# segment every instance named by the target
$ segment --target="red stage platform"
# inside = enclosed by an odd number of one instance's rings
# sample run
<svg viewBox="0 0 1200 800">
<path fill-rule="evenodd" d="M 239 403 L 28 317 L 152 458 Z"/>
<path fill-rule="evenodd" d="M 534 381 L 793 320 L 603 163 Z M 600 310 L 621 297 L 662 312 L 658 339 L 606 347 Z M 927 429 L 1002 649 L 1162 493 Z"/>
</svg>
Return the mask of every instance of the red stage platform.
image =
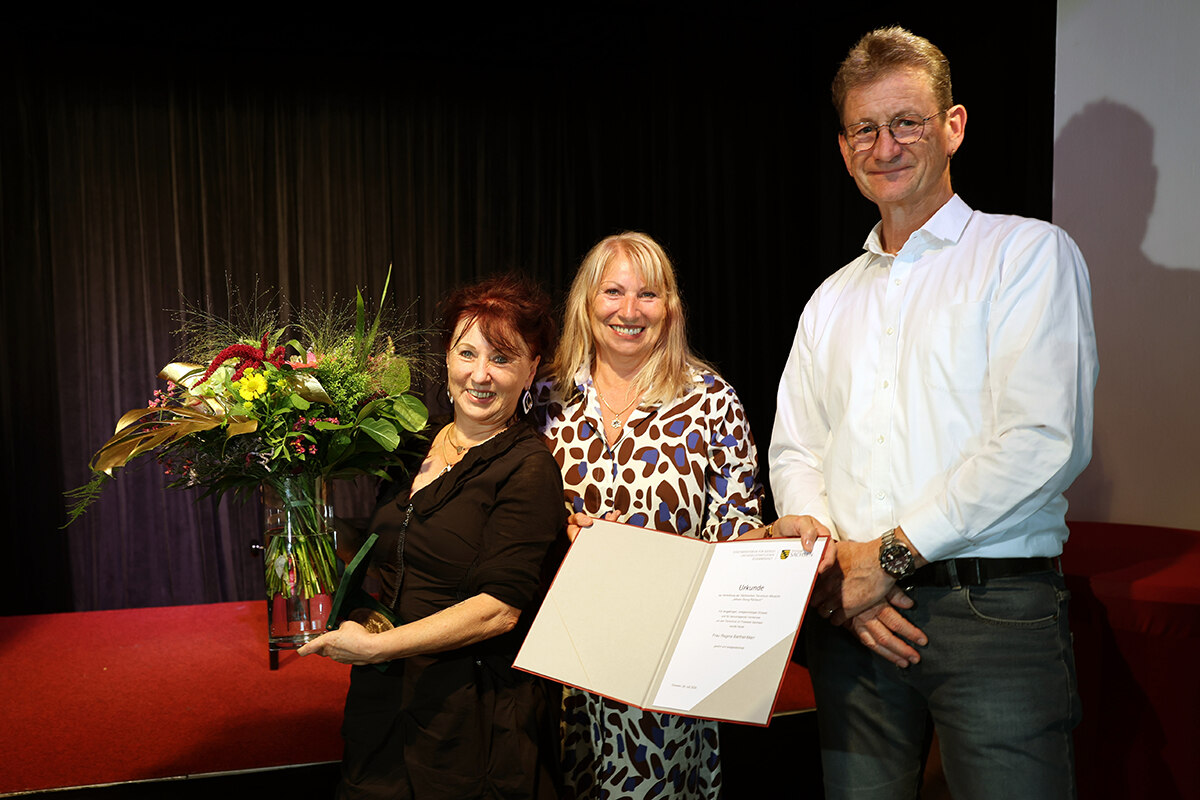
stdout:
<svg viewBox="0 0 1200 800">
<path fill-rule="evenodd" d="M 6 723 L 0 727 L 0 751 L 6 754 L 4 770 L 0 770 L 0 794 L 197 776 L 340 760 L 342 746 L 339 730 L 350 668 L 325 659 L 282 653 L 279 670 L 270 671 L 265 636 L 265 602 L 232 603 L 0 618 L 0 698 Z M 776 713 L 793 713 L 814 707 L 806 670 L 793 664 L 777 703 Z"/>
<path fill-rule="evenodd" d="M 0 707 L 4 708 L 0 739 L 5 765 L 0 771 L 0 793 L 159 779 L 340 760 L 342 746 L 339 731 L 350 668 L 325 659 L 282 654 L 279 671 L 269 671 L 266 641 L 265 601 L 0 618 Z"/>
<path fill-rule="evenodd" d="M 208 605 L 0 618 L 0 705 L 3 709 L 0 749 L 6 756 L 0 774 L 0 794 L 201 775 L 337 761 L 341 756 L 340 724 L 350 668 L 324 659 L 284 654 L 278 671 L 270 671 L 265 636 L 265 601 Z M 1188 670 L 1200 655 L 1200 532 L 1074 521 L 1063 563 L 1073 596 L 1071 617 L 1085 717 L 1076 734 L 1080 796 L 1200 797 L 1200 782 L 1193 767 L 1200 693 Z M 723 734 L 729 789 L 741 780 L 747 790 L 763 781 L 761 754 L 771 747 L 816 756 L 811 715 L 799 714 L 765 729 L 731 726 Z M 795 666 L 789 675 L 775 712 L 806 710 L 813 705 L 807 672 Z"/>
<path fill-rule="evenodd" d="M 1200 798 L 1200 775 L 1194 767 L 1200 733 L 1200 685 L 1192 674 L 1200 655 L 1200 531 L 1107 523 L 1069 522 L 1071 534 L 1062 563 L 1071 593 L 1071 620 L 1084 717 L 1075 735 L 1079 796 L 1158 800 L 1162 798 Z"/>
</svg>

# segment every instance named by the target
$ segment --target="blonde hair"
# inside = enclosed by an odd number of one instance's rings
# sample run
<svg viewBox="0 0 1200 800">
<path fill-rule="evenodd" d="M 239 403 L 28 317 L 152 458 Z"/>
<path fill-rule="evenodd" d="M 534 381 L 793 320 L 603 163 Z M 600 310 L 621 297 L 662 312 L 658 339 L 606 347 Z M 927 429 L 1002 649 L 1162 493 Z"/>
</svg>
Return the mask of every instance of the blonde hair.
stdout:
<svg viewBox="0 0 1200 800">
<path fill-rule="evenodd" d="M 872 83 L 893 71 L 909 69 L 922 72 L 927 76 L 936 101 L 942 111 L 953 106 L 952 88 L 949 63 L 944 54 L 927 39 L 898 26 L 876 29 L 863 36 L 851 49 L 839 68 L 832 84 L 832 99 L 840 121 L 842 116 L 847 95 L 853 90 Z"/>
<path fill-rule="evenodd" d="M 693 353 L 687 344 L 685 315 L 673 266 L 663 248 L 648 235 L 638 232 L 624 232 L 601 239 L 585 256 L 572 283 L 566 303 L 562 333 L 551 370 L 553 382 L 560 393 L 567 397 L 575 393 L 574 375 L 585 365 L 592 366 L 596 354 L 591 325 L 591 304 L 609 264 L 619 256 L 624 256 L 646 284 L 660 293 L 664 299 L 665 313 L 662 333 L 633 383 L 646 403 L 667 402 L 683 395 L 692 387 L 694 370 L 716 371 Z"/>
</svg>

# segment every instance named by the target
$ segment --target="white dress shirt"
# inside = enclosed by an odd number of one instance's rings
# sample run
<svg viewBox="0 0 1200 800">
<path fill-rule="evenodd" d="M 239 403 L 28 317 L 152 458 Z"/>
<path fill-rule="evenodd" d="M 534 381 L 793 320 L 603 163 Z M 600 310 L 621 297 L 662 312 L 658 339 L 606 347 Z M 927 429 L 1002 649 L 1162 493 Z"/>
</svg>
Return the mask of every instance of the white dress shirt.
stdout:
<svg viewBox="0 0 1200 800">
<path fill-rule="evenodd" d="M 882 250 L 878 224 L 865 241 L 865 253 L 825 281 L 806 305 L 779 387 L 778 408 L 769 455 L 770 475 L 779 514 L 811 514 L 831 526 L 838 538 L 866 541 L 900 525 L 924 558 L 1056 556 L 1067 537 L 1064 491 L 1089 462 L 1097 362 L 1088 273 L 1076 245 L 1063 230 L 1039 220 L 973 212 L 956 194 L 892 256 Z"/>
</svg>

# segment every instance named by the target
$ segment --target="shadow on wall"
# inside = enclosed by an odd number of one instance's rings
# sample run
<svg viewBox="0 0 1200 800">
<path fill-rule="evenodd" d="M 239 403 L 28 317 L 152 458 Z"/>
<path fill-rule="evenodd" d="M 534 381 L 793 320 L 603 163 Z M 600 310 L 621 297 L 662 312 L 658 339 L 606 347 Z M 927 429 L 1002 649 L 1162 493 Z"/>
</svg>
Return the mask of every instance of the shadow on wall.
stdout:
<svg viewBox="0 0 1200 800">
<path fill-rule="evenodd" d="M 1200 430 L 1193 411 L 1200 388 L 1200 265 L 1161 265 L 1150 260 L 1141 249 L 1157 194 L 1158 171 L 1153 162 L 1154 127 L 1132 108 L 1107 100 L 1091 103 L 1068 121 L 1055 143 L 1055 221 L 1074 237 L 1089 264 L 1101 371 L 1096 391 L 1094 452 L 1091 464 L 1068 493 L 1072 518 L 1200 529 L 1200 507 L 1194 501 L 1195 486 L 1200 482 Z"/>
</svg>

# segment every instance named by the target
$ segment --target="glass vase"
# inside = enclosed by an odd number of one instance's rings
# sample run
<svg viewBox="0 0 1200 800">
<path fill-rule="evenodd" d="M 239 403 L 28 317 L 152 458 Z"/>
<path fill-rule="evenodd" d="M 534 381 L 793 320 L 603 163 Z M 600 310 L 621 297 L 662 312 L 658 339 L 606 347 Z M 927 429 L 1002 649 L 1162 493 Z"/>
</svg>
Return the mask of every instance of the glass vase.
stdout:
<svg viewBox="0 0 1200 800">
<path fill-rule="evenodd" d="M 264 536 L 265 577 L 268 615 L 268 643 L 273 665 L 277 663 L 277 651 L 295 649 L 324 632 L 337 586 L 339 568 L 333 531 L 328 521 L 332 515 L 325 482 L 318 476 L 297 475 L 276 477 L 263 483 L 263 500 L 265 508 Z"/>
</svg>

